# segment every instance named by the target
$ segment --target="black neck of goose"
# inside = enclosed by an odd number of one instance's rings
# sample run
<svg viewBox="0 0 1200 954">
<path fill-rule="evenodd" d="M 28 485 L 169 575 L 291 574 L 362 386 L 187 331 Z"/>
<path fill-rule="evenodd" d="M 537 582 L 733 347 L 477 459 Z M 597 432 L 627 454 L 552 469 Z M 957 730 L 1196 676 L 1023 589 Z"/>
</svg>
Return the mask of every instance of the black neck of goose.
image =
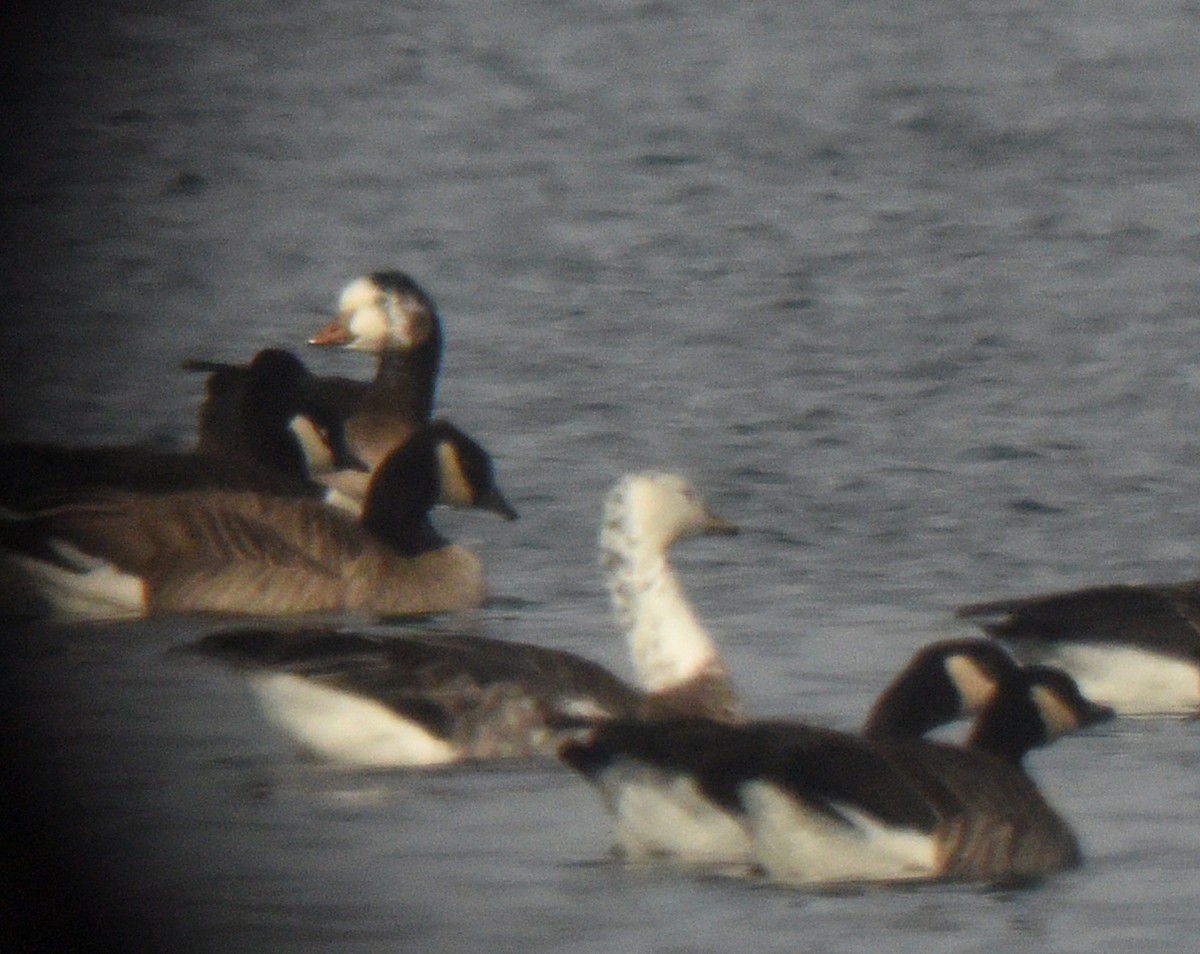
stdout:
<svg viewBox="0 0 1200 954">
<path fill-rule="evenodd" d="M 433 331 L 427 340 L 411 350 L 387 349 L 380 352 L 376 375 L 364 399 L 369 410 L 403 411 L 414 420 L 428 421 L 432 413 L 441 358 L 442 344 L 440 326 L 435 323 Z"/>
<path fill-rule="evenodd" d="M 310 478 L 304 455 L 296 437 L 289 429 L 290 422 L 298 412 L 301 401 L 298 388 L 294 389 L 284 386 L 283 390 L 276 391 L 251 379 L 246 390 L 239 413 L 243 445 L 255 461 L 307 484 Z"/>
<path fill-rule="evenodd" d="M 1047 744 L 1049 737 L 1040 712 L 1026 690 L 1022 689 L 1003 693 L 979 715 L 967 742 L 968 747 L 984 750 L 1018 765 L 1030 750 Z"/>
<path fill-rule="evenodd" d="M 946 675 L 941 660 L 934 666 L 913 667 L 905 671 L 882 692 L 874 704 L 863 728 L 863 735 L 868 738 L 918 738 L 935 728 L 959 718 L 961 705 L 959 693 Z"/>
<path fill-rule="evenodd" d="M 429 513 L 438 500 L 440 489 L 436 455 L 436 440 L 426 427 L 417 432 L 401 447 L 391 453 L 378 468 L 373 476 L 365 500 L 361 520 L 364 529 L 378 539 L 405 555 L 415 555 L 443 545 L 445 541 L 430 524 Z"/>
</svg>

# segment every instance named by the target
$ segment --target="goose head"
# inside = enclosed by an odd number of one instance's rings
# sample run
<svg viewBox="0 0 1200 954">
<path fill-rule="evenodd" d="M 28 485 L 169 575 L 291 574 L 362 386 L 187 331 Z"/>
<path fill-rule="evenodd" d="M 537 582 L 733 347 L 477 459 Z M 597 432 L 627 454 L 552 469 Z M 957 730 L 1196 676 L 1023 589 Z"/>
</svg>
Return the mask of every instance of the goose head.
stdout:
<svg viewBox="0 0 1200 954">
<path fill-rule="evenodd" d="M 1030 749 L 1045 746 L 1063 735 L 1112 718 L 1115 710 L 1095 703 L 1083 696 L 1073 678 L 1063 671 L 1047 666 L 1032 666 L 1023 670 L 1023 681 L 1006 683 L 979 716 L 968 739 L 968 746 L 986 750 L 1018 764 Z"/>
<path fill-rule="evenodd" d="M 1021 684 L 1024 677 L 1019 663 L 995 643 L 985 639 L 942 640 L 928 645 L 917 652 L 909 662 L 877 698 L 865 723 L 863 733 L 868 738 L 916 738 L 937 727 L 962 718 L 978 716 L 992 701 L 1004 685 Z"/>
<path fill-rule="evenodd" d="M 705 502 L 687 479 L 677 474 L 653 471 L 625 475 L 615 484 L 606 501 L 601 543 L 604 551 L 628 549 L 621 542 L 654 553 L 663 553 L 676 541 L 686 536 L 708 534 L 732 535 L 737 533 L 737 527 L 713 511 Z"/>
<path fill-rule="evenodd" d="M 247 446 L 260 449 L 259 457 L 270 453 L 286 465 L 286 471 L 307 478 L 329 470 L 342 469 L 367 471 L 366 465 L 354 455 L 346 443 L 343 421 L 340 415 L 322 405 L 313 385 L 316 380 L 299 358 L 290 351 L 274 348 L 259 350 L 246 368 L 246 384 L 238 409 L 240 428 Z"/>
<path fill-rule="evenodd" d="M 379 271 L 360 277 L 349 283 L 340 293 L 336 317 L 308 339 L 311 345 L 337 346 L 374 353 L 389 351 L 412 352 L 424 346 L 440 352 L 441 338 L 440 320 L 433 300 L 408 274 L 398 271 Z"/>
<path fill-rule="evenodd" d="M 1026 665 L 1024 671 L 1030 683 L 1030 693 L 1038 709 L 1046 729 L 1047 742 L 1075 730 L 1113 719 L 1116 711 L 1110 706 L 1096 702 L 1084 696 L 1074 678 L 1065 671 L 1049 665 Z"/>
<path fill-rule="evenodd" d="M 362 524 L 377 536 L 402 549 L 410 542 L 405 535 L 426 524 L 428 513 L 436 505 L 487 510 L 513 521 L 518 516 L 496 485 L 491 456 L 476 442 L 449 422 L 438 420 L 423 424 L 404 444 L 392 451 L 376 470 L 370 482 L 362 513 Z"/>
</svg>

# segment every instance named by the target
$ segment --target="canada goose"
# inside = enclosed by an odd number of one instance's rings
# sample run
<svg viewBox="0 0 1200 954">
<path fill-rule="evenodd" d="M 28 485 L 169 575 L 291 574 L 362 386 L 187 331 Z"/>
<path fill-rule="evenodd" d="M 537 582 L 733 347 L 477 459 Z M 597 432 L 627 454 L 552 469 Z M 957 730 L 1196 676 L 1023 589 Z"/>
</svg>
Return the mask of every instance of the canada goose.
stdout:
<svg viewBox="0 0 1200 954">
<path fill-rule="evenodd" d="M 593 720 L 671 713 L 730 718 L 738 712 L 727 676 L 711 641 L 688 607 L 666 558 L 667 547 L 684 535 L 734 532 L 733 526 L 710 510 L 683 478 L 658 472 L 628 475 L 616 483 L 605 504 L 601 549 L 614 605 L 636 661 L 641 690 L 633 688 L 597 664 L 567 652 L 476 636 L 408 634 L 386 638 L 336 631 L 230 630 L 201 638 L 194 649 L 246 669 L 268 716 L 317 754 L 340 762 L 366 766 L 437 764 L 462 760 L 555 754 L 562 732 Z"/>
<path fill-rule="evenodd" d="M 236 449 L 220 456 L 197 453 L 175 453 L 134 446 L 67 447 L 45 443 L 13 442 L 0 445 L 0 505 L 22 510 L 91 488 L 115 488 L 149 493 L 203 489 L 248 490 L 287 496 L 320 496 L 327 490 L 310 479 L 312 468 L 365 468 L 351 456 L 342 439 L 340 421 L 330 419 L 304 399 L 303 388 L 307 372 L 294 356 L 278 351 L 262 351 L 252 361 L 235 417 L 241 439 Z"/>
<path fill-rule="evenodd" d="M 200 410 L 198 452 L 211 458 L 256 459 L 266 458 L 288 462 L 291 470 L 302 468 L 306 478 L 330 469 L 346 468 L 366 472 L 367 465 L 353 456 L 346 442 L 343 417 L 322 394 L 322 379 L 315 377 L 295 354 L 281 348 L 261 349 L 246 367 L 194 360 L 184 362 L 185 369 L 209 371 L 207 386 L 208 399 Z M 311 434 L 297 425 L 296 415 L 312 424 L 328 450 L 323 459 L 312 454 Z M 284 443 L 284 426 L 289 430 Z"/>
<path fill-rule="evenodd" d="M 1085 700 L 1066 674 L 1044 668 L 1023 670 L 979 641 L 952 641 L 927 647 L 896 677 L 874 705 L 863 737 L 798 723 L 760 722 L 722 727 L 704 719 L 608 723 L 563 744 L 559 755 L 598 789 L 613 819 L 616 843 L 626 857 L 637 860 L 661 855 L 685 862 L 743 870 L 761 868 L 787 880 L 847 880 L 897 877 L 887 857 L 888 845 L 910 843 L 909 832 L 896 839 L 871 827 L 876 821 L 891 822 L 901 808 L 919 816 L 946 815 L 951 807 L 947 799 L 933 809 L 920 803 L 903 773 L 926 761 L 958 761 L 960 748 L 922 741 L 920 733 L 980 710 L 964 759 L 1005 765 L 996 771 L 1005 785 L 1028 793 L 1033 783 L 1009 780 L 1023 751 L 1056 735 L 1104 719 L 1112 713 Z M 811 836 L 818 861 L 810 861 L 796 844 L 797 859 L 765 855 L 774 841 L 796 840 Z M 796 813 L 817 819 L 817 834 L 781 826 Z M 826 851 L 853 867 L 843 870 L 824 858 Z M 916 701 L 924 697 L 926 712 L 914 719 Z M 789 868 L 805 865 L 799 878 Z M 953 780 L 944 782 L 945 792 L 953 791 Z M 883 859 L 871 857 L 877 845 Z M 828 846 L 817 835 L 828 834 Z"/>
<path fill-rule="evenodd" d="M 454 610 L 479 605 L 485 596 L 480 561 L 466 549 L 446 542 L 429 523 L 429 510 L 437 503 L 490 509 L 510 519 L 516 516 L 495 487 L 490 459 L 480 446 L 448 423 L 436 421 L 424 426 L 377 469 L 360 520 L 345 512 L 308 499 L 216 490 L 155 494 L 102 490 L 0 525 L 1 556 L 9 577 L 25 583 L 15 589 L 24 605 L 34 595 L 33 605 L 9 606 L 8 613 L 97 617 L 139 616 L 152 613 L 204 611 L 264 614 L 349 610 L 380 614 L 412 614 Z"/>
<path fill-rule="evenodd" d="M 993 700 L 1004 685 L 1011 682 L 1020 685 L 1025 676 L 1016 660 L 998 645 L 981 638 L 938 641 L 922 647 L 876 698 L 864 723 L 862 733 L 865 738 L 919 738 L 936 728 L 959 720 L 976 716 Z"/>
<path fill-rule="evenodd" d="M 942 879 L 999 882 L 1025 881 L 1080 864 L 1080 845 L 1070 827 L 1046 801 L 1020 762 L 1029 750 L 1088 723 L 1111 715 L 1111 711 L 1090 705 L 1061 671 L 1034 669 L 1025 692 L 1008 683 L 979 716 L 965 747 L 920 739 L 863 739 L 788 729 L 750 740 L 749 748 L 727 758 L 734 767 L 734 778 L 715 776 L 719 798 L 735 797 L 752 831 L 754 860 L 771 880 L 793 883 Z"/>
<path fill-rule="evenodd" d="M 337 316 L 308 339 L 312 345 L 338 346 L 378 355 L 376 376 L 369 382 L 334 376 L 314 377 L 305 390 L 315 405 L 343 421 L 348 448 L 372 470 L 431 416 L 442 349 L 442 327 L 433 299 L 408 275 L 399 271 L 379 271 L 353 280 L 340 293 Z M 211 362 L 190 361 L 184 367 L 211 372 L 207 385 L 207 396 L 198 415 L 199 449 L 220 453 L 228 446 L 234 429 L 230 408 L 236 406 L 245 383 L 243 368 Z M 361 500 L 365 495 L 369 477 L 344 471 L 318 478 L 350 497 Z"/>
<path fill-rule="evenodd" d="M 1136 715 L 1195 715 L 1200 709 L 1200 580 L 1171 584 L 1117 584 L 1035 596 L 969 604 L 958 609 L 957 617 L 974 621 L 990 635 L 1006 644 L 1022 659 L 1058 666 L 1072 674 L 1088 697 L 1113 707 L 1118 713 Z"/>
</svg>

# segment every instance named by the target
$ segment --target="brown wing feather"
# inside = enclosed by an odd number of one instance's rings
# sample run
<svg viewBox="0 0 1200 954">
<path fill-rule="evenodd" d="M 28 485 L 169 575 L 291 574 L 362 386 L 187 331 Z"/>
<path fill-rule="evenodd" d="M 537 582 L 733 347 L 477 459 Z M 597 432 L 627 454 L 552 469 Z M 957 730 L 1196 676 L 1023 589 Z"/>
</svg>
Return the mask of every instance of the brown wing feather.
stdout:
<svg viewBox="0 0 1200 954">
<path fill-rule="evenodd" d="M 346 608 L 381 614 L 403 615 L 453 610 L 479 605 L 484 600 L 483 571 L 476 556 L 453 544 L 412 557 L 403 556 L 367 535 L 352 515 L 313 501 L 283 499 L 248 493 L 207 492 L 198 494 L 168 494 L 151 497 L 117 493 L 96 496 L 44 513 L 52 533 L 147 580 L 153 610 L 213 610 L 266 613 Z"/>
</svg>

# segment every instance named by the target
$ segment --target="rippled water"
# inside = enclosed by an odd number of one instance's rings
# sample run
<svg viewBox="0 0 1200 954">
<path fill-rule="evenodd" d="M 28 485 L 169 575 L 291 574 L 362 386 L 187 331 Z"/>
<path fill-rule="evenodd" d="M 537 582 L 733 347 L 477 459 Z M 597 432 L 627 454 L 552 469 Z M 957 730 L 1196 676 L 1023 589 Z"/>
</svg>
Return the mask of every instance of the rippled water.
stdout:
<svg viewBox="0 0 1200 954">
<path fill-rule="evenodd" d="M 189 355 L 241 359 L 266 344 L 301 346 L 350 277 L 381 266 L 408 269 L 438 297 L 449 341 L 438 407 L 489 446 L 520 523 L 447 513 L 441 523 L 486 560 L 497 602 L 453 626 L 578 650 L 628 672 L 601 590 L 593 550 L 601 495 L 621 471 L 648 465 L 685 470 L 744 534 L 681 547 L 677 562 L 753 708 L 851 726 L 907 654 L 928 639 L 963 632 L 949 612 L 961 600 L 1104 580 L 1192 576 L 1197 542 L 1200 255 L 1200 7 L 1178 3 L 750 2 L 297 3 L 123 2 L 9 14 L 25 49 L 8 67 L 21 84 L 3 182 L 8 240 L 1 416 L 5 437 L 188 444 L 202 383 L 175 369 Z M 592 792 L 553 765 L 362 775 L 307 764 L 265 726 L 236 677 L 170 651 L 213 625 L 186 618 L 106 627 L 30 627 L 11 632 L 5 662 L 14 814 L 41 860 L 14 867 L 10 922 L 54 881 L 94 939 L 117 938 L 126 949 L 301 951 L 760 951 L 1191 950 L 1200 925 L 1199 745 L 1191 723 L 1125 720 L 1034 755 L 1031 768 L 1083 838 L 1089 864 L 1028 891 L 996 892 L 956 887 L 814 895 L 610 862 L 607 823 Z M 320 372 L 370 373 L 362 356 L 318 351 L 304 356 Z"/>
</svg>

